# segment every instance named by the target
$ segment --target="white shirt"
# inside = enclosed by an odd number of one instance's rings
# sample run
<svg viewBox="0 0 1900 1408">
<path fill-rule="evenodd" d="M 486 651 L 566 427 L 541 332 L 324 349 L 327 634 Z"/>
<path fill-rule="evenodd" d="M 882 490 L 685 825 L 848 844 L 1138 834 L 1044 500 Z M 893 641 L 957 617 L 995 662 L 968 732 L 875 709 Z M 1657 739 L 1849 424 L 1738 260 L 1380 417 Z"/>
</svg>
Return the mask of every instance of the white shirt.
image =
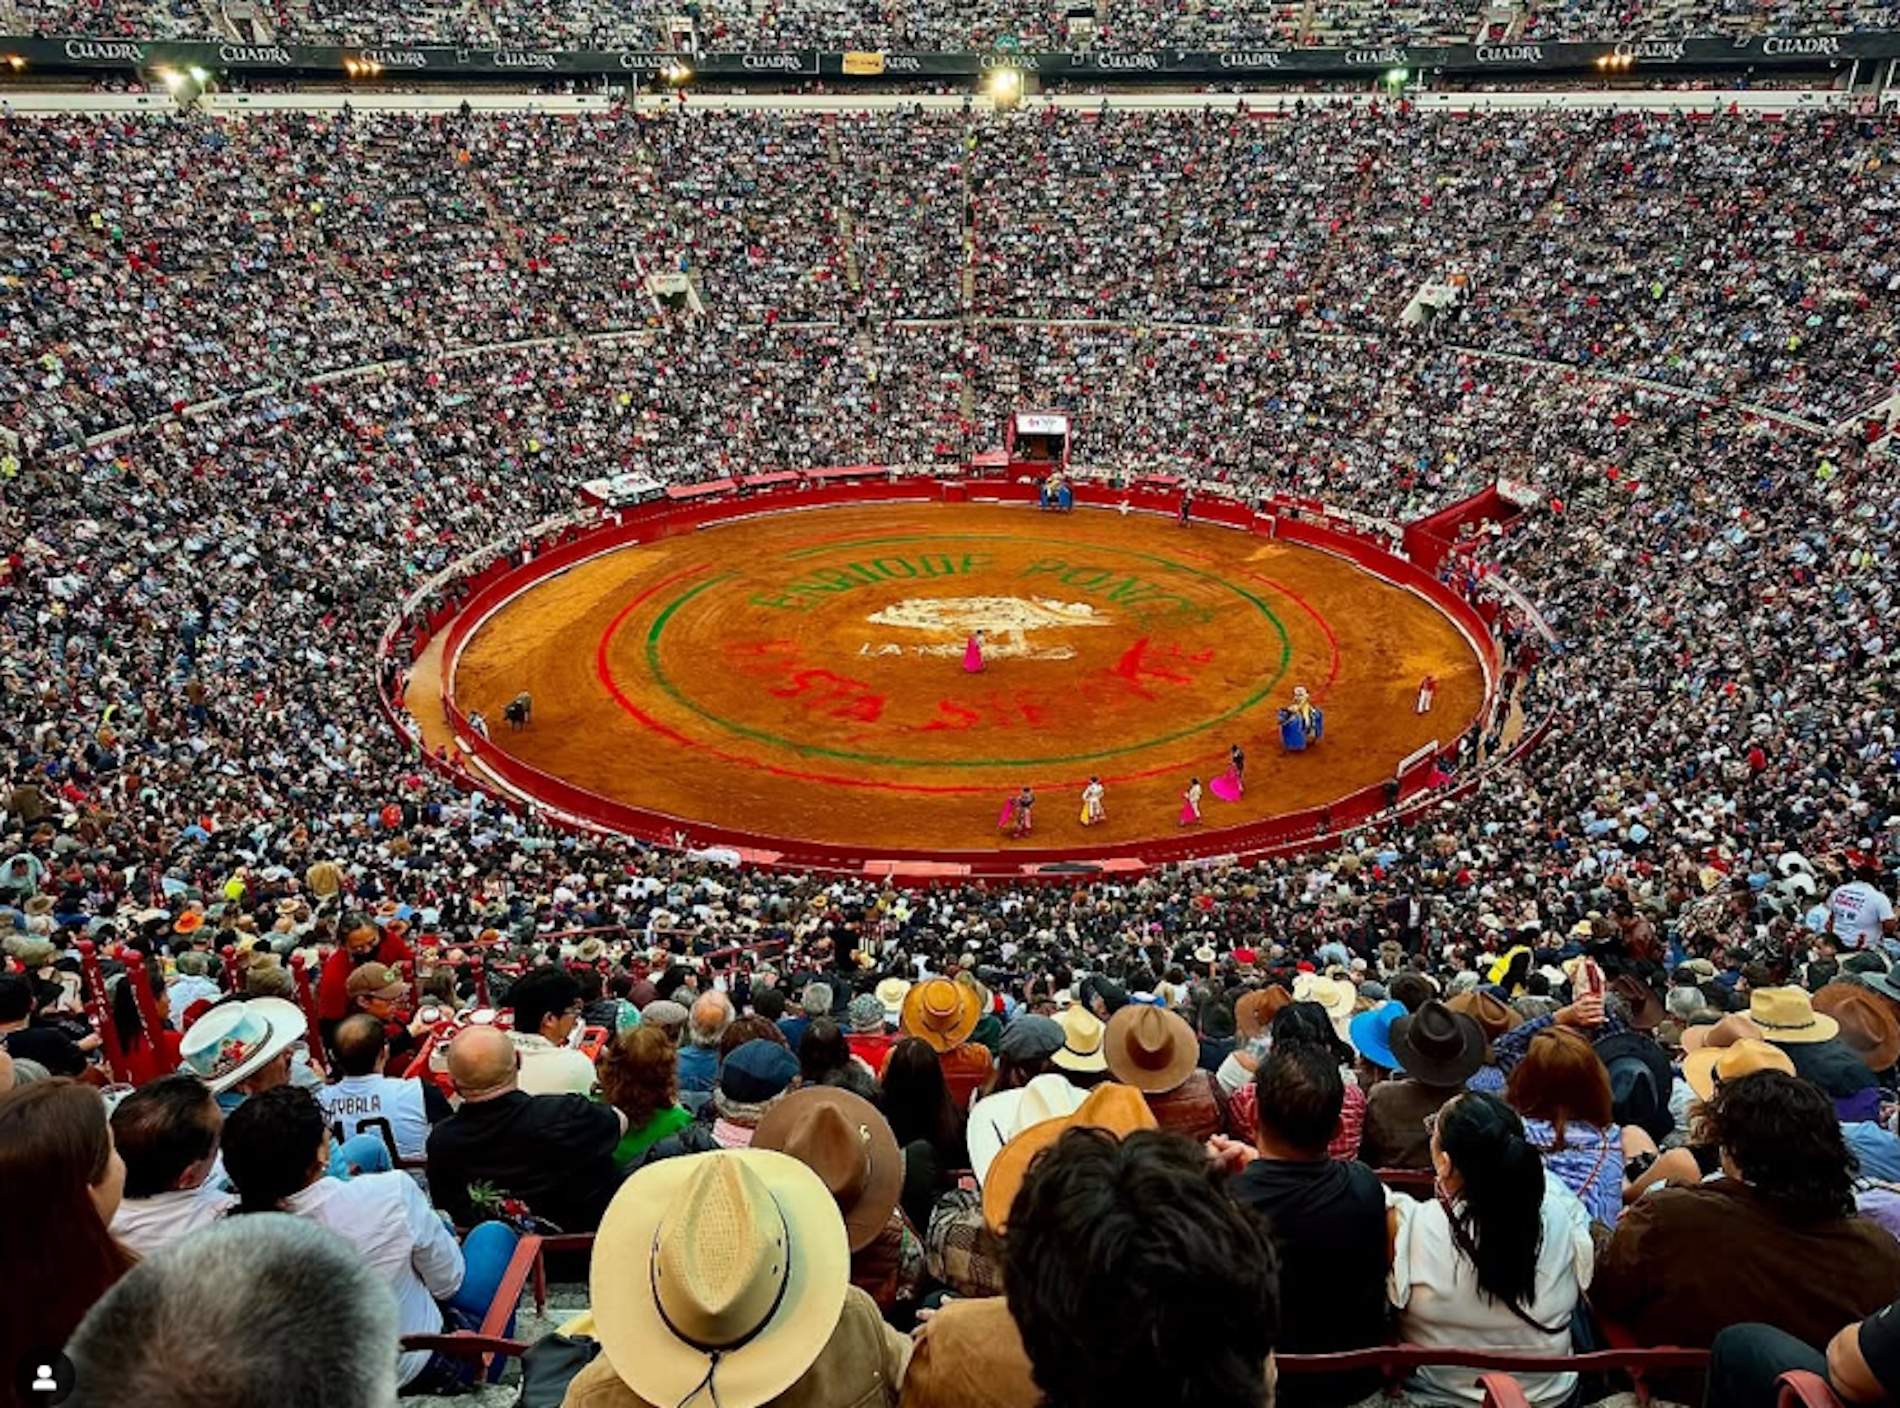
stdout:
<svg viewBox="0 0 1900 1408">
<path fill-rule="evenodd" d="M 372 1270 L 384 1278 L 396 1297 L 399 1335 L 440 1333 L 444 1322 L 436 1301 L 453 1295 L 461 1286 L 466 1267 L 459 1243 L 411 1178 L 400 1172 L 361 1175 L 346 1182 L 323 1177 L 286 1201 L 287 1210 L 327 1228 L 355 1248 Z M 410 1383 L 429 1362 L 426 1351 L 401 1355 L 398 1382 Z"/>
<path fill-rule="evenodd" d="M 142 1258 L 219 1219 L 238 1199 L 215 1186 L 223 1180 L 211 1176 L 196 1188 L 166 1192 L 146 1198 L 122 1200 L 109 1229 L 114 1238 Z"/>
<path fill-rule="evenodd" d="M 1841 947 L 1858 949 L 1874 946 L 1882 936 L 1882 924 L 1895 918 L 1895 907 L 1885 894 L 1872 885 L 1858 881 L 1838 886 L 1828 897 L 1828 907 L 1833 917 L 1835 937 Z"/>
<path fill-rule="evenodd" d="M 1421 1345 L 1454 1345 L 1555 1356 L 1571 1353 L 1570 1318 L 1591 1280 L 1595 1260 L 1587 1213 L 1573 1194 L 1547 1170 L 1533 1300 L 1525 1311 L 1540 1325 L 1554 1327 L 1555 1333 L 1545 1334 L 1478 1289 L 1475 1266 L 1455 1247 L 1446 1211 L 1439 1202 L 1417 1202 L 1402 1194 L 1388 1192 L 1388 1206 L 1399 1211 L 1399 1229 L 1388 1284 L 1388 1299 L 1400 1312 L 1400 1340 Z M 1470 1369 L 1425 1368 L 1418 1371 L 1418 1386 L 1407 1397 L 1417 1404 L 1479 1404 L 1483 1398 Z M 1569 1396 L 1577 1382 L 1574 1374 L 1517 1374 L 1518 1381 L 1532 1405 L 1556 1405 Z"/>
<path fill-rule="evenodd" d="M 597 1082 L 597 1073 L 593 1063 L 582 1053 L 571 1048 L 558 1046 L 538 1035 L 517 1032 L 510 1033 L 521 1058 L 518 1088 L 529 1095 L 558 1094 L 591 1095 Z"/>
<path fill-rule="evenodd" d="M 429 1130 L 421 1081 L 372 1074 L 342 1079 L 315 1092 L 333 1136 L 340 1143 L 365 1132 L 380 1135 L 386 1143 L 393 1143 L 392 1154 L 396 1159 L 424 1158 Z"/>
</svg>

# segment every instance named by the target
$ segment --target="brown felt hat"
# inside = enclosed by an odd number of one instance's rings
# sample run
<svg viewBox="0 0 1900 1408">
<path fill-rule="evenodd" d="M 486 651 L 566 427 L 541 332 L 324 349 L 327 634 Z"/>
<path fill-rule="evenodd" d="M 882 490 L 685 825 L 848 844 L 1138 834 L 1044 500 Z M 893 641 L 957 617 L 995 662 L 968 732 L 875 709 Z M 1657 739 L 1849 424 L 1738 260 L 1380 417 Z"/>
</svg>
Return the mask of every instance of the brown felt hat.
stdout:
<svg viewBox="0 0 1900 1408">
<path fill-rule="evenodd" d="M 1523 1024 L 1524 1017 L 1492 994 L 1474 989 L 1446 999 L 1445 1006 L 1453 1012 L 1470 1018 L 1477 1023 L 1489 1042 Z"/>
<path fill-rule="evenodd" d="M 1814 1010 L 1838 1020 L 1842 1040 L 1872 1071 L 1879 1072 L 1891 1068 L 1900 1057 L 1900 1025 L 1888 1004 L 1864 988 L 1843 982 L 1833 982 L 1822 987 L 1813 997 Z"/>
<path fill-rule="evenodd" d="M 1160 1007 L 1133 1003 L 1116 1012 L 1107 1025 L 1103 1046 L 1109 1070 L 1121 1082 L 1147 1093 L 1159 1094 L 1174 1090 L 1198 1067 L 1200 1045 L 1191 1028 L 1181 1017 Z"/>
<path fill-rule="evenodd" d="M 776 1150 L 792 1156 L 812 1170 L 831 1192 L 843 1217 L 851 1250 L 856 1253 L 876 1241 L 887 1225 L 900 1196 L 904 1174 L 904 1159 L 887 1119 L 867 1100 L 842 1088 L 811 1086 L 791 1091 L 773 1105 L 760 1120 L 750 1147 Z"/>
<path fill-rule="evenodd" d="M 1640 1031 L 1651 1031 L 1664 1020 L 1667 1014 L 1666 1008 L 1653 989 L 1631 974 L 1621 974 L 1609 982 L 1608 991 L 1622 997 L 1628 1005 L 1631 1014 L 1630 1025 Z"/>
<path fill-rule="evenodd" d="M 1485 1062 L 1486 1041 L 1475 1020 L 1452 1011 L 1443 1003 L 1433 999 L 1421 1005 L 1417 1012 L 1399 1017 L 1391 1026 L 1391 1047 L 1402 1071 L 1427 1085 L 1460 1086 Z"/>
<path fill-rule="evenodd" d="M 1277 1012 L 1293 1001 L 1291 993 L 1283 987 L 1276 985 L 1261 990 L 1247 993 L 1236 1001 L 1235 1010 L 1237 1029 L 1242 1039 L 1251 1040 L 1265 1033 Z"/>
<path fill-rule="evenodd" d="M 906 1034 L 920 1038 L 940 1053 L 950 1051 L 967 1040 L 980 1020 L 980 999 L 974 988 L 961 985 L 947 978 L 935 977 L 914 985 L 905 996 L 900 1025 Z"/>
<path fill-rule="evenodd" d="M 1683 1029 L 1681 1040 L 1684 1052 L 1691 1052 L 1709 1047 L 1727 1047 L 1742 1039 L 1762 1040 L 1762 1030 L 1746 1015 L 1732 1012 L 1713 1024 L 1693 1025 Z"/>
</svg>

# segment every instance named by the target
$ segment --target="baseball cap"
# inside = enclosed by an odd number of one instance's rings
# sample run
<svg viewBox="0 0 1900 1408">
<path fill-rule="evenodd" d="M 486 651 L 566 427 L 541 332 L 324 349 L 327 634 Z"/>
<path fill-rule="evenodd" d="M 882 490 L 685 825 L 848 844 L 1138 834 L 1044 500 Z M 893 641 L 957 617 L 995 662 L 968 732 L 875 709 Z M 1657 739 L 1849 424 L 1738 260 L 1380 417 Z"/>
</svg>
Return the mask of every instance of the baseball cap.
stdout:
<svg viewBox="0 0 1900 1408">
<path fill-rule="evenodd" d="M 761 1104 L 781 1094 L 799 1074 L 798 1058 L 785 1046 L 767 1039 L 756 1039 L 741 1044 L 726 1057 L 720 1074 L 720 1089 L 727 1099 L 745 1104 Z"/>
<path fill-rule="evenodd" d="M 1009 1023 L 1002 1032 L 999 1043 L 999 1054 L 1004 1058 L 1020 1062 L 1047 1059 L 1064 1048 L 1066 1038 L 1062 1026 L 1051 1018 L 1035 1015 L 1021 1015 Z"/>
<path fill-rule="evenodd" d="M 406 993 L 408 985 L 400 972 L 392 966 L 372 961 L 352 971 L 347 982 L 347 993 L 350 998 L 370 996 L 393 1000 Z"/>
</svg>

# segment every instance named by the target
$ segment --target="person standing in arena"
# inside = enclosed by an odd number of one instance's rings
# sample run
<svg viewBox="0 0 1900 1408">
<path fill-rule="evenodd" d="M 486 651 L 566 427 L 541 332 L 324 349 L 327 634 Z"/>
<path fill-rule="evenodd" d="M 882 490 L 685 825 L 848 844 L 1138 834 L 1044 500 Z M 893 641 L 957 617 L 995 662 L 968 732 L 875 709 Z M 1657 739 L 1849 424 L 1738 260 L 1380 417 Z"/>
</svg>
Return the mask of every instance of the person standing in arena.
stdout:
<svg viewBox="0 0 1900 1408">
<path fill-rule="evenodd" d="M 1105 820 L 1105 789 L 1098 776 L 1091 775 L 1088 783 L 1083 790 L 1080 821 L 1083 826 L 1092 826 Z"/>
<path fill-rule="evenodd" d="M 1024 785 L 1013 801 L 1009 815 L 1009 827 L 1012 838 L 1019 839 L 1029 834 L 1033 828 L 1033 809 L 1035 798 L 1031 786 Z"/>
<path fill-rule="evenodd" d="M 1198 777 L 1191 777 L 1189 785 L 1183 794 L 1183 804 L 1178 820 L 1178 825 L 1185 826 L 1199 823 L 1203 817 L 1200 808 L 1202 793 L 1202 786 Z"/>
</svg>

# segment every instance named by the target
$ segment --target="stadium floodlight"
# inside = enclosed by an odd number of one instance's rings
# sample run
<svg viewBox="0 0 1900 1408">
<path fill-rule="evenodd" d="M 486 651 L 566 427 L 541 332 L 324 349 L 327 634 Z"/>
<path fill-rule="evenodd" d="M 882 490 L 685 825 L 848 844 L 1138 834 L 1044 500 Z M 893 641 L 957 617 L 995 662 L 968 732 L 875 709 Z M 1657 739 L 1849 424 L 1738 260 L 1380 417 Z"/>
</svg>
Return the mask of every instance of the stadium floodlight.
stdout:
<svg viewBox="0 0 1900 1408">
<path fill-rule="evenodd" d="M 1022 87 L 1022 77 L 1020 71 L 1013 67 L 1001 67 L 991 72 L 988 82 L 990 96 L 999 103 L 1006 105 L 1014 103 L 1020 95 Z"/>
<path fill-rule="evenodd" d="M 174 94 L 182 89 L 187 81 L 186 75 L 176 70 L 165 68 L 154 70 L 166 89 Z"/>
<path fill-rule="evenodd" d="M 210 80 L 211 74 L 205 69 L 198 66 L 192 66 L 187 71 L 192 81 L 202 88 Z"/>
<path fill-rule="evenodd" d="M 1392 86 L 1401 86 L 1410 79 L 1409 69 L 1402 67 L 1396 67 L 1387 71 L 1385 77 L 1388 84 Z"/>
</svg>

